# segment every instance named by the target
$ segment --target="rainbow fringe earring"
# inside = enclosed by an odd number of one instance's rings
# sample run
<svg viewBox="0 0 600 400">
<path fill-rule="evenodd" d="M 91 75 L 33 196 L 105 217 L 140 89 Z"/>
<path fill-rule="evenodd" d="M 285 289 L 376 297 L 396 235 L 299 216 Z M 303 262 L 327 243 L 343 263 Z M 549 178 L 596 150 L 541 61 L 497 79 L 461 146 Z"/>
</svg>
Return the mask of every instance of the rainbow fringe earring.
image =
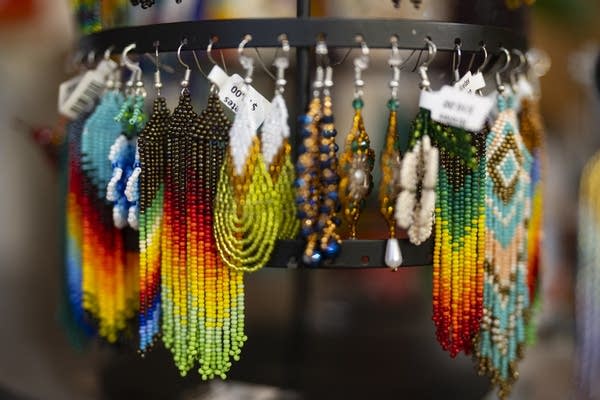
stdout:
<svg viewBox="0 0 600 400">
<path fill-rule="evenodd" d="M 190 325 L 190 316 L 196 309 L 190 309 L 189 299 L 188 264 L 188 194 L 187 181 L 190 170 L 189 160 L 191 155 L 190 145 L 192 136 L 193 122 L 197 117 L 192 107 L 189 86 L 192 69 L 181 60 L 181 50 L 187 41 L 184 40 L 179 47 L 177 53 L 180 64 L 186 68 L 184 78 L 181 82 L 182 89 L 179 101 L 170 118 L 167 139 L 167 149 L 164 182 L 163 225 L 161 240 L 161 278 L 162 336 L 165 347 L 170 350 L 180 374 L 184 376 L 192 367 L 197 357 L 197 353 L 189 342 L 189 331 L 194 328 Z"/>
<path fill-rule="evenodd" d="M 364 83 L 362 79 L 362 72 L 367 69 L 369 61 L 369 49 L 361 36 L 356 39 L 361 43 L 362 55 L 354 59 L 355 81 L 354 99 L 352 103 L 355 112 L 352 127 L 347 136 L 345 148 L 340 160 L 340 171 L 341 179 L 339 187 L 340 197 L 343 209 L 343 215 L 349 225 L 350 233 L 350 239 L 357 239 L 357 234 L 356 230 L 361 211 L 364 207 L 366 198 L 371 192 L 373 185 L 372 171 L 374 166 L 374 152 L 370 147 L 370 139 L 365 129 L 362 114 L 364 103 L 362 98 Z"/>
<path fill-rule="evenodd" d="M 262 152 L 265 164 L 270 173 L 274 188 L 279 198 L 281 207 L 281 221 L 277 239 L 293 239 L 297 234 L 299 227 L 299 222 L 296 216 L 293 186 L 295 172 L 291 157 L 291 147 L 289 143 L 290 129 L 288 123 L 288 112 L 283 95 L 286 82 L 284 74 L 289 65 L 289 53 L 290 47 L 286 37 L 283 34 L 281 39 L 283 55 L 276 58 L 274 62 L 277 72 L 275 94 L 271 103 L 271 108 L 263 123 L 261 137 Z"/>
<path fill-rule="evenodd" d="M 153 343 L 160 330 L 161 296 L 160 291 L 161 251 L 161 240 L 163 224 L 164 176 L 167 133 L 169 125 L 169 112 L 165 98 L 160 95 L 162 86 L 157 45 L 156 50 L 156 69 L 154 77 L 154 86 L 156 90 L 156 97 L 153 103 L 153 110 L 148 122 L 140 134 L 138 140 L 138 149 L 140 169 L 139 180 L 139 249 L 140 253 L 139 286 L 139 349 L 142 354 L 148 350 Z"/>
<path fill-rule="evenodd" d="M 404 229 L 408 229 L 408 236 L 410 241 L 418 246 L 431 236 L 434 219 L 435 199 L 435 189 L 437 180 L 439 158 L 438 150 L 431 143 L 431 137 L 434 129 L 442 129 L 430 119 L 430 111 L 420 107 L 409 134 L 409 149 L 402 159 L 400 171 L 400 180 L 401 190 L 396 201 L 395 216 L 398 226 Z M 426 38 L 429 54 L 428 59 L 418 68 L 422 79 L 420 85 L 422 91 L 430 91 L 430 83 L 427 73 L 428 64 L 434 59 L 437 50 L 435 44 L 430 40 Z"/>
<path fill-rule="evenodd" d="M 188 202 L 188 223 L 194 226 L 192 237 L 188 239 L 188 257 L 190 301 L 190 309 L 194 310 L 190 322 L 190 343 L 197 351 L 197 357 L 201 364 L 199 370 L 202 379 L 211 379 L 216 376 L 224 380 L 232 364 L 231 360 L 238 360 L 245 337 L 243 329 L 244 302 L 243 295 L 243 273 L 229 268 L 223 262 L 218 253 L 214 231 L 214 205 L 221 167 L 225 156 L 231 124 L 224 113 L 214 85 L 210 92 L 207 105 L 194 124 L 192 146 L 191 169 L 192 173 L 188 175 L 188 194 L 193 195 L 192 200 Z"/>
<path fill-rule="evenodd" d="M 529 304 L 529 296 L 527 292 L 527 231 L 526 222 L 530 212 L 531 190 L 530 174 L 532 158 L 521 137 L 518 128 L 513 96 L 506 93 L 498 71 L 496 78 L 498 89 L 498 115 L 487 138 L 486 147 L 486 229 L 486 265 L 484 283 L 484 308 L 476 354 L 479 361 L 480 373 L 488 375 L 499 389 L 498 396 L 505 399 L 509 394 L 512 384 L 517 377 L 517 363 L 521 356 L 526 340 L 526 315 Z M 507 58 L 506 65 L 510 63 L 510 55 L 506 49 L 502 49 Z"/>
<path fill-rule="evenodd" d="M 398 240 L 396 237 L 396 222 L 394 218 L 396 200 L 400 190 L 399 171 L 401 163 L 400 142 L 397 126 L 398 92 L 400 77 L 400 68 L 401 60 L 399 54 L 396 36 L 392 36 L 392 55 L 389 60 L 388 63 L 393 70 L 393 77 L 389 84 L 391 91 L 391 96 L 387 104 L 389 111 L 388 125 L 386 135 L 385 146 L 381 153 L 380 163 L 382 175 L 380 183 L 379 192 L 380 211 L 388 225 L 389 237 L 387 241 L 384 260 L 386 265 L 395 271 L 401 266 L 403 260 Z"/>
<path fill-rule="evenodd" d="M 260 140 L 256 134 L 257 124 L 248 103 L 244 98 L 229 133 L 229 150 L 222 168 L 215 203 L 215 234 L 220 256 L 226 265 L 237 271 L 250 272 L 260 269 L 268 262 L 275 244 L 281 222 L 279 198 L 274 190 L 272 181 L 260 151 Z M 253 59 L 242 54 L 244 47 L 251 39 L 251 35 L 246 35 L 238 48 L 240 62 L 246 71 L 244 90 L 246 94 L 252 81 Z"/>
<path fill-rule="evenodd" d="M 580 185 L 578 214 L 578 271 L 576 281 L 576 301 L 577 341 L 578 345 L 577 356 L 577 390 L 578 398 L 585 399 L 595 399 L 600 395 L 600 387 L 598 383 L 598 377 L 600 373 L 600 306 L 600 268 L 599 264 L 600 254 L 600 153 L 596 153 L 586 164 L 582 174 Z"/>
<path fill-rule="evenodd" d="M 112 175 L 107 185 L 106 199 L 113 204 L 112 214 L 114 225 L 112 245 L 114 257 L 111 262 L 95 266 L 89 275 L 90 279 L 89 284 L 96 289 L 97 312 L 100 328 L 100 334 L 110 342 L 116 341 L 119 332 L 126 328 L 128 319 L 133 318 L 138 306 L 138 272 L 139 264 L 136 253 L 127 252 L 125 246 L 125 232 L 119 230 L 126 226 L 129 205 L 126 198 L 125 187 L 133 168 L 137 135 L 145 125 L 146 117 L 143 109 L 145 94 L 139 65 L 131 63 L 127 57 L 127 53 L 136 46 L 132 44 L 124 49 L 121 59 L 132 72 L 131 77 L 127 84 L 126 98 L 115 118 L 121 125 L 122 132 L 111 146 L 108 157 L 112 164 Z"/>
<path fill-rule="evenodd" d="M 433 320 L 436 327 L 436 336 L 442 347 L 454 357 L 460 352 L 471 353 L 473 349 L 473 341 L 479 331 L 480 322 L 483 311 L 483 284 L 485 245 L 485 139 L 487 135 L 487 128 L 480 132 L 468 132 L 464 129 L 436 124 L 432 132 L 432 140 L 439 149 L 440 155 L 440 165 L 436 190 L 433 274 Z M 454 69 L 455 81 L 459 81 L 460 47 L 457 43 L 454 54 L 459 60 Z"/>
</svg>

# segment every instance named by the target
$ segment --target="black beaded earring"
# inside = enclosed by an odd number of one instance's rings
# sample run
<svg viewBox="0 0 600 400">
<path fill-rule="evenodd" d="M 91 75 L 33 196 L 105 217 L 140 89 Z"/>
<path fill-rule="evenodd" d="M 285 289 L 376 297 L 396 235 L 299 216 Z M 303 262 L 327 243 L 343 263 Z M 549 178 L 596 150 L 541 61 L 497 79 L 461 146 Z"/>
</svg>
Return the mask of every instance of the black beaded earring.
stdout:
<svg viewBox="0 0 600 400">
<path fill-rule="evenodd" d="M 167 133 L 169 126 L 169 112 L 165 98 L 161 96 L 162 85 L 160 75 L 160 67 L 158 53 L 158 42 L 156 42 L 156 68 L 154 80 L 157 96 L 154 101 L 152 114 L 144 129 L 140 134 L 138 140 L 138 147 L 141 171 L 139 178 L 139 239 L 140 261 L 140 297 L 139 330 L 140 339 L 139 350 L 143 353 L 151 346 L 160 328 L 160 309 L 161 305 L 159 276 L 161 268 L 161 251 L 159 238 L 161 237 L 163 225 L 164 175 Z"/>
</svg>

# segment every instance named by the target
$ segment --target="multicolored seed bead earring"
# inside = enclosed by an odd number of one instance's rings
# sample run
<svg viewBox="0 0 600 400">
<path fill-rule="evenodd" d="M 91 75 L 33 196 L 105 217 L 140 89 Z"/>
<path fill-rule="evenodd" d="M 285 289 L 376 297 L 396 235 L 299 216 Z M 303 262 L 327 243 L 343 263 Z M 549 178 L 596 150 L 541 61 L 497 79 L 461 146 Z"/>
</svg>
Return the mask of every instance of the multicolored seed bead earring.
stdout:
<svg viewBox="0 0 600 400">
<path fill-rule="evenodd" d="M 531 83 L 527 80 L 526 75 L 522 73 L 527 66 L 527 58 L 518 48 L 511 51 L 521 59 L 520 65 L 511 73 L 511 80 L 513 89 L 520 97 L 519 128 L 523 142 L 533 157 L 532 168 L 530 173 L 532 191 L 531 214 L 529 218 L 527 238 L 528 250 L 528 282 L 531 311 L 533 313 L 533 308 L 540 304 L 538 285 L 539 276 L 541 268 L 541 252 L 543 236 L 543 195 L 544 189 L 543 178 L 545 159 L 545 151 L 544 144 L 545 140 L 544 129 L 538 99 L 534 93 Z M 530 315 L 528 327 L 531 339 L 535 332 L 532 315 Z"/>
<path fill-rule="evenodd" d="M 413 122 L 409 136 L 409 151 L 403 156 L 400 172 L 400 178 L 401 190 L 397 199 L 395 213 L 397 224 L 404 229 L 408 229 L 408 236 L 411 242 L 417 245 L 421 244 L 431 236 L 434 219 L 435 197 L 435 189 L 437 181 L 438 165 L 438 150 L 432 146 L 430 136 L 436 125 L 430 118 L 429 110 L 421 108 Z M 435 56 L 438 47 L 427 37 L 428 59 L 418 68 L 422 79 L 420 85 L 422 91 L 430 91 L 430 83 L 427 73 L 428 66 Z"/>
<path fill-rule="evenodd" d="M 297 177 L 295 181 L 296 193 L 297 214 L 300 221 L 301 235 L 306 242 L 302 260 L 305 265 L 314 266 L 320 264 L 322 257 L 318 244 L 319 234 L 317 227 L 317 223 L 319 216 L 319 199 L 320 193 L 319 162 L 320 155 L 319 150 L 319 124 L 321 117 L 321 93 L 323 86 L 324 70 L 322 65 L 317 65 L 315 79 L 313 83 L 313 95 L 306 113 L 299 119 L 302 126 L 302 143 L 299 147 L 296 168 Z M 337 190 L 333 196 L 337 197 Z M 321 48 L 317 45 L 317 51 Z"/>
<path fill-rule="evenodd" d="M 268 261 L 274 248 L 281 220 L 279 198 L 274 190 L 272 181 L 260 150 L 260 141 L 256 133 L 258 127 L 249 102 L 244 97 L 229 134 L 229 151 L 222 168 L 215 203 L 215 234 L 220 255 L 225 264 L 237 271 L 251 272 L 262 268 Z M 251 39 L 251 35 L 246 35 L 238 48 L 240 62 L 246 71 L 245 84 L 243 90 L 246 97 L 252 80 L 253 59 L 243 54 L 244 47 Z"/>
<path fill-rule="evenodd" d="M 389 237 L 387 241 L 384 260 L 386 265 L 395 271 L 401 266 L 403 260 L 398 240 L 396 237 L 396 222 L 394 218 L 396 200 L 400 190 L 399 173 L 401 163 L 400 142 L 397 126 L 398 92 L 400 77 L 400 70 L 401 60 L 398 48 L 398 39 L 395 35 L 391 37 L 392 50 L 392 54 L 387 64 L 393 69 L 393 77 L 389 84 L 391 91 L 391 96 L 387 104 L 389 111 L 388 125 L 384 147 L 381 153 L 380 163 L 382 176 L 380 182 L 379 193 L 380 211 L 388 225 Z"/>
<path fill-rule="evenodd" d="M 194 364 L 195 356 L 188 342 L 190 329 L 189 316 L 194 310 L 189 308 L 188 273 L 188 234 L 187 215 L 188 211 L 187 180 L 189 168 L 191 132 L 193 128 L 192 123 L 197 117 L 192 105 L 189 87 L 191 74 L 191 68 L 181 60 L 181 49 L 187 43 L 185 39 L 180 45 L 177 52 L 178 60 L 185 69 L 185 74 L 181 84 L 182 88 L 178 103 L 171 116 L 168 129 L 166 162 L 164 184 L 163 223 L 161 242 L 161 295 L 163 339 L 165 346 L 173 355 L 175 364 L 183 377 Z"/>
<path fill-rule="evenodd" d="M 139 187 L 139 235 L 140 269 L 139 284 L 140 288 L 139 333 L 139 349 L 142 354 L 147 351 L 160 331 L 160 313 L 161 307 L 160 284 L 161 262 L 161 239 L 163 224 L 164 178 L 167 132 L 169 125 L 169 112 L 165 98 L 160 95 L 162 86 L 158 53 L 158 43 L 156 43 L 156 69 L 154 77 L 154 86 L 156 90 L 156 94 L 150 119 L 140 134 L 138 141 L 138 147 L 140 164 Z"/>
<path fill-rule="evenodd" d="M 578 399 L 595 399 L 600 395 L 600 388 L 598 384 L 598 377 L 600 373 L 600 306 L 600 268 L 599 264 L 600 254 L 600 153 L 596 153 L 586 164 L 583 170 L 580 185 L 578 214 L 578 270 L 576 280 L 576 301 L 577 341 L 578 345 L 576 375 Z"/>
<path fill-rule="evenodd" d="M 480 373 L 488 375 L 498 388 L 499 398 L 506 398 L 517 375 L 517 363 L 521 356 L 526 339 L 526 314 L 529 304 L 529 297 L 527 291 L 527 230 L 526 223 L 530 210 L 531 182 L 529 174 L 531 169 L 532 158 L 520 135 L 514 106 L 515 98 L 506 92 L 500 75 L 510 63 L 510 54 L 506 49 L 500 48 L 506 58 L 506 65 L 495 74 L 498 90 L 498 115 L 487 138 L 486 147 L 486 225 L 487 229 L 486 242 L 486 265 L 484 283 L 484 307 L 476 355 L 479 360 Z"/>
<path fill-rule="evenodd" d="M 288 112 L 283 95 L 285 88 L 285 70 L 289 65 L 289 53 L 290 47 L 286 35 L 280 37 L 283 55 L 276 58 L 273 65 L 277 68 L 275 94 L 271 103 L 271 108 L 263 123 L 261 137 L 262 152 L 265 164 L 269 170 L 274 187 L 274 191 L 278 194 L 281 206 L 281 223 L 277 239 L 291 239 L 296 236 L 299 226 L 299 222 L 296 216 L 293 187 L 294 175 L 294 166 L 291 159 L 291 148 L 289 141 L 290 129 L 288 123 Z"/>
<path fill-rule="evenodd" d="M 478 332 L 483 308 L 483 285 L 485 242 L 485 138 L 488 130 L 476 133 L 467 132 L 463 129 L 436 124 L 435 128 L 432 132 L 432 139 L 440 152 L 440 166 L 436 191 L 435 228 L 435 239 L 433 269 L 433 320 L 436 327 L 436 336 L 442 347 L 454 358 L 461 350 L 467 354 L 472 353 L 473 341 Z M 458 70 L 460 62 L 460 48 L 458 43 L 454 54 L 458 59 L 455 69 L 455 80 L 458 81 Z"/>
<path fill-rule="evenodd" d="M 360 214 L 365 204 L 365 200 L 372 190 L 373 183 L 372 170 L 374 166 L 374 152 L 370 147 L 370 139 L 365 129 L 362 114 L 362 110 L 364 103 L 362 98 L 364 83 L 362 79 L 362 72 L 368 67 L 369 59 L 369 50 L 363 38 L 359 35 L 356 39 L 361 45 L 362 55 L 354 59 L 355 81 L 354 99 L 352 104 L 355 111 L 352 127 L 347 137 L 344 152 L 340 158 L 340 172 L 341 178 L 339 190 L 344 216 L 350 228 L 350 239 L 357 239 L 356 229 Z"/>
<path fill-rule="evenodd" d="M 113 219 L 116 227 L 123 228 L 129 224 L 132 228 L 137 229 L 137 208 L 135 202 L 128 200 L 127 195 L 131 193 L 132 185 L 126 193 L 127 183 L 133 173 L 135 179 L 138 172 L 134 173 L 134 169 L 139 162 L 136 158 L 137 135 L 143 128 L 147 119 L 144 109 L 144 102 L 146 94 L 142 79 L 142 72 L 138 63 L 133 63 L 127 58 L 127 53 L 136 47 L 132 44 L 123 49 L 122 60 L 125 66 L 131 70 L 131 77 L 127 84 L 127 97 L 115 119 L 122 124 L 122 133 L 115 141 L 109 152 L 109 159 L 112 164 L 113 171 L 112 176 L 107 185 L 106 196 L 107 200 L 114 203 L 113 210 Z"/>
</svg>

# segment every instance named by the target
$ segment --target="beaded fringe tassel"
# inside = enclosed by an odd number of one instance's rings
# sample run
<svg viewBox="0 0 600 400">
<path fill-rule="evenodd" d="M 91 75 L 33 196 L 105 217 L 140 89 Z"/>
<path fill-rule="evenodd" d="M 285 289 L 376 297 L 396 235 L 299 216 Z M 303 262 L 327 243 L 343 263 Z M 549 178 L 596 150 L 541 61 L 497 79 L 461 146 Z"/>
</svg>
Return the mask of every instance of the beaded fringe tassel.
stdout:
<svg viewBox="0 0 600 400">
<path fill-rule="evenodd" d="M 139 246 L 140 256 L 139 283 L 140 287 L 139 333 L 140 340 L 139 349 L 143 353 L 152 345 L 156 336 L 160 330 L 160 312 L 161 308 L 160 283 L 161 257 L 161 238 L 163 226 L 164 172 L 165 163 L 167 132 L 169 121 L 169 113 L 165 98 L 157 97 L 154 102 L 152 115 L 138 139 L 138 145 L 141 168 L 139 180 L 140 191 L 139 196 Z"/>
<path fill-rule="evenodd" d="M 434 135 L 434 140 L 440 147 L 440 167 L 436 191 L 435 230 L 435 240 L 433 270 L 433 320 L 436 326 L 436 336 L 443 349 L 450 352 L 452 358 L 462 351 L 468 354 L 472 351 L 473 340 L 479 330 L 479 325 L 483 309 L 483 283 L 485 244 L 485 143 L 486 131 L 474 135 L 461 130 L 444 127 L 445 135 Z M 453 137 L 459 145 L 451 146 L 440 139 L 444 137 Z M 476 149 L 475 158 L 471 152 Z M 473 136 L 473 141 L 468 140 Z"/>
<path fill-rule="evenodd" d="M 517 363 L 521 356 L 526 339 L 526 315 L 529 304 L 529 296 L 527 288 L 527 233 L 526 222 L 530 212 L 530 196 L 531 186 L 529 173 L 531 169 L 532 157 L 523 142 L 518 129 L 513 97 L 498 95 L 499 114 L 488 136 L 486 146 L 487 173 L 486 192 L 486 261 L 484 295 L 484 308 L 476 354 L 479 361 L 480 373 L 488 375 L 499 389 L 499 397 L 506 398 L 517 375 Z"/>
<path fill-rule="evenodd" d="M 600 397 L 600 353 L 600 238 L 600 153 L 597 153 L 586 165 L 583 171 L 580 186 L 578 214 L 578 271 L 576 281 L 576 289 L 577 353 L 577 398 L 586 399 L 595 399 Z"/>
</svg>

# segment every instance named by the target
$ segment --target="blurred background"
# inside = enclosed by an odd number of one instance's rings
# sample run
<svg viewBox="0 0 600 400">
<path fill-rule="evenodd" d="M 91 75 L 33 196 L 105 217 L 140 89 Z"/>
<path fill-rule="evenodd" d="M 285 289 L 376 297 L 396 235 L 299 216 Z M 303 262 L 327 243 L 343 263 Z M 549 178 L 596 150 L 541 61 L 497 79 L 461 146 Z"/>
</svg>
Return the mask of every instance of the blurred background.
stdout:
<svg viewBox="0 0 600 400">
<path fill-rule="evenodd" d="M 57 86 L 66 78 L 80 32 L 70 1 L 0 0 L 0 399 L 352 399 L 472 399 L 493 398 L 487 379 L 479 378 L 471 360 L 463 355 L 453 360 L 438 347 L 431 318 L 431 267 L 409 268 L 393 274 L 386 270 L 362 271 L 264 270 L 247 278 L 247 344 L 227 383 L 203 384 L 195 373 L 181 380 L 167 352 L 159 348 L 141 360 L 131 349 L 117 349 L 94 342 L 74 347 L 62 325 L 59 310 L 62 271 L 60 226 L 63 216 L 60 207 L 59 176 L 48 139 L 57 119 Z M 547 131 L 546 219 L 541 312 L 536 316 L 539 332 L 535 345 L 528 348 L 511 399 L 577 399 L 574 390 L 574 278 L 576 271 L 576 222 L 578 183 L 582 165 L 600 146 L 600 108 L 593 69 L 600 49 L 600 4 L 595 0 L 538 0 L 532 7 L 513 0 L 423 0 L 419 10 L 406 0 L 396 9 L 391 1 L 326 0 L 312 2 L 312 16 L 407 18 L 456 21 L 499 25 L 527 31 L 532 46 L 546 51 L 553 64 L 542 80 L 542 111 Z M 113 8 L 104 17 L 104 27 L 214 18 L 295 17 L 294 0 L 185 0 L 180 6 L 167 0 L 149 9 L 132 8 L 127 1 L 104 1 Z M 365 77 L 365 123 L 375 149 L 381 149 L 387 118 L 387 82 L 390 78 L 386 50 L 375 50 Z M 335 69 L 334 109 L 342 140 L 352 121 L 352 64 L 350 59 Z M 417 75 L 409 72 L 402 74 L 401 127 L 405 130 L 416 111 L 418 98 Z M 372 211 L 360 228 L 362 238 L 381 238 L 384 233 L 373 193 L 369 206 Z M 181 71 L 172 56 L 163 61 L 176 68 L 167 85 L 169 104 L 175 104 Z M 448 80 L 451 69 L 449 58 L 438 59 L 432 76 L 437 85 Z M 206 84 L 197 72 L 193 97 L 198 110 L 204 104 Z M 266 97 L 272 96 L 272 83 L 263 77 L 255 85 Z M 293 104 L 294 87 L 285 93 L 293 116 L 305 106 Z M 232 52 L 224 51 L 229 70 L 242 71 Z M 263 57 L 270 61 L 273 52 L 263 50 Z M 343 49 L 332 57 L 343 57 Z"/>
</svg>

